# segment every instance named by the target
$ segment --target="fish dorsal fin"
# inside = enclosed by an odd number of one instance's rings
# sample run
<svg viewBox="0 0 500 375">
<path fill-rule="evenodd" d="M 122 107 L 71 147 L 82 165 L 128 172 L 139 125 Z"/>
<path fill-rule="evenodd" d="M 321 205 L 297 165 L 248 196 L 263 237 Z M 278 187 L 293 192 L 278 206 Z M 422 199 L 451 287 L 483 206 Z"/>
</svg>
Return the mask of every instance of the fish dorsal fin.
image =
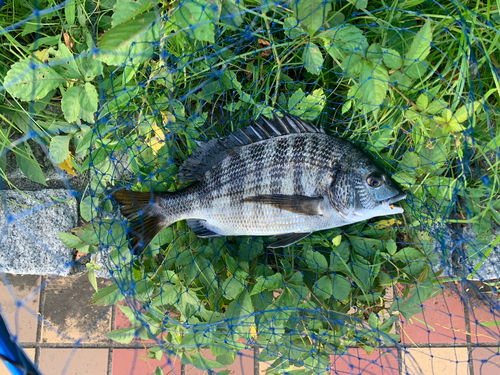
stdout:
<svg viewBox="0 0 500 375">
<path fill-rule="evenodd" d="M 262 116 L 257 122 L 250 126 L 245 128 L 239 129 L 222 139 L 216 138 L 204 143 L 198 147 L 179 169 L 178 178 L 184 181 L 198 180 L 202 177 L 204 173 L 222 160 L 232 150 L 246 145 L 285 135 L 305 133 L 324 133 L 323 129 L 319 129 L 297 118 L 287 115 L 281 117 L 275 116 L 270 120 Z"/>
</svg>

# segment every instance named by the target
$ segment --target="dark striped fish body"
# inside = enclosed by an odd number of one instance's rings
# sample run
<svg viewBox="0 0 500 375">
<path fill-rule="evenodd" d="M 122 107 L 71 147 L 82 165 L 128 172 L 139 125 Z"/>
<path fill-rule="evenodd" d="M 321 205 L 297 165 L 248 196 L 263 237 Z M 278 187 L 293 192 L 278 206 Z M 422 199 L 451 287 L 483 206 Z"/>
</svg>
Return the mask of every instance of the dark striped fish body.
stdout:
<svg viewBox="0 0 500 375">
<path fill-rule="evenodd" d="M 191 186 L 177 193 L 160 193 L 156 195 L 118 190 L 113 195 L 122 206 L 122 213 L 131 219 L 131 244 L 136 253 L 141 252 L 158 231 L 180 220 L 186 220 L 199 237 L 209 237 L 252 235 L 275 235 L 280 239 L 269 247 L 279 247 L 291 244 L 315 231 L 336 227 L 368 219 L 375 216 L 399 213 L 403 210 L 390 204 L 403 198 L 404 195 L 384 172 L 377 167 L 363 152 L 347 141 L 327 135 L 321 131 L 297 119 L 286 116 L 269 121 L 263 118 L 262 123 L 238 131 L 223 139 L 215 139 L 200 146 L 179 170 L 179 178 L 187 181 L 196 180 Z"/>
</svg>

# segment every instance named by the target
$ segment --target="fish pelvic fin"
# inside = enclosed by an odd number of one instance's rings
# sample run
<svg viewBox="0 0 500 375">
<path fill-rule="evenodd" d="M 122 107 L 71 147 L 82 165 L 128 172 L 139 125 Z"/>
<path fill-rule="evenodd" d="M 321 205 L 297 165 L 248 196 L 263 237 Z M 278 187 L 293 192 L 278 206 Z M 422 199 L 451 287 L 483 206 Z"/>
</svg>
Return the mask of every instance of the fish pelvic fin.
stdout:
<svg viewBox="0 0 500 375">
<path fill-rule="evenodd" d="M 120 206 L 120 211 L 128 220 L 130 225 L 127 231 L 127 235 L 132 253 L 135 255 L 140 255 L 150 243 L 169 223 L 166 223 L 165 216 L 155 209 L 156 197 L 153 192 L 138 192 L 120 189 L 111 193 L 112 196 Z"/>
</svg>

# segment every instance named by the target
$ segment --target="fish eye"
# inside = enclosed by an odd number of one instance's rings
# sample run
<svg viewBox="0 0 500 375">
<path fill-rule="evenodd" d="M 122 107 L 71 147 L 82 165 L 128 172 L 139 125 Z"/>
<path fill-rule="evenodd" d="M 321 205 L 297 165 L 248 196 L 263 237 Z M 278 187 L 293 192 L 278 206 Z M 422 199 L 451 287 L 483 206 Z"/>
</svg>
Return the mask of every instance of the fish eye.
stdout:
<svg viewBox="0 0 500 375">
<path fill-rule="evenodd" d="M 382 186 L 384 182 L 382 176 L 374 175 L 372 175 L 368 177 L 366 181 L 369 186 L 373 188 L 377 188 Z"/>
</svg>

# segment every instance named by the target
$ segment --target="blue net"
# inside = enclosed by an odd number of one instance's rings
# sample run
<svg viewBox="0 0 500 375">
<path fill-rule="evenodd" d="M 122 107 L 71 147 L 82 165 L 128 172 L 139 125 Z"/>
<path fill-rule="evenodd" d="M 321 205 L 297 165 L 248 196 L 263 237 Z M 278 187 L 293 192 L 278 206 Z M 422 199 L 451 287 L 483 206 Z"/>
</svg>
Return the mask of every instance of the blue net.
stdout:
<svg viewBox="0 0 500 375">
<path fill-rule="evenodd" d="M 163 359 L 164 364 L 148 373 L 190 373 L 196 370 L 222 374 L 422 374 L 450 371 L 457 374 L 492 374 L 499 371 L 497 281 L 500 277 L 499 152 L 500 47 L 499 4 L 492 2 L 413 0 L 385 1 L 350 0 L 346 1 L 186 0 L 171 2 L 112 0 L 97 2 L 77 0 L 61 2 L 41 1 L 17 6 L 15 2 L 3 4 L 0 29 L 2 49 L 0 105 L 3 218 L 0 245 L 9 254 L 0 263 L 4 286 L 12 296 L 14 311 L 28 310 L 27 303 L 52 284 L 49 277 L 26 298 L 11 291 L 7 273 L 16 273 L 31 255 L 23 246 L 36 247 L 42 270 L 29 269 L 24 273 L 70 275 L 85 272 L 96 290 L 88 302 L 94 306 L 110 306 L 129 323 L 107 333 L 108 338 L 128 348 L 146 346 L 149 358 Z M 180 196 L 224 162 L 234 149 L 280 137 L 264 135 L 267 123 L 276 124 L 280 118 L 309 125 L 359 148 L 407 198 L 387 203 L 403 209 L 405 213 L 369 215 L 344 225 L 299 236 L 287 246 L 275 248 L 273 237 L 248 233 L 244 236 L 218 232 L 207 217 L 179 216 L 167 223 L 152 221 L 157 196 Z M 57 335 L 73 341 L 69 347 L 82 347 L 82 340 L 54 328 Z M 227 140 L 233 133 L 233 147 L 219 149 L 214 139 Z M 53 213 L 40 232 L 29 220 L 42 223 L 45 211 Z M 256 168 L 252 179 L 243 177 L 243 191 L 254 188 Z M 195 204 L 202 204 L 219 194 L 197 195 Z M 231 201 L 214 209 L 231 216 Z M 288 167 L 285 163 L 277 174 L 285 186 Z M 189 163 L 197 166 L 200 176 L 189 179 Z M 206 220 L 208 227 L 201 228 L 184 218 Z M 96 276 L 113 280 L 106 286 L 98 285 Z M 236 133 L 254 124 L 257 133 Z M 97 326 L 107 313 L 105 308 L 92 324 Z M 50 326 L 50 321 L 39 315 L 40 326 Z M 302 175 L 315 163 L 300 166 Z M 351 173 L 346 180 L 355 185 L 355 176 Z M 256 152 L 248 163 L 260 160 Z M 28 238 L 28 245 L 14 238 Z"/>
</svg>

